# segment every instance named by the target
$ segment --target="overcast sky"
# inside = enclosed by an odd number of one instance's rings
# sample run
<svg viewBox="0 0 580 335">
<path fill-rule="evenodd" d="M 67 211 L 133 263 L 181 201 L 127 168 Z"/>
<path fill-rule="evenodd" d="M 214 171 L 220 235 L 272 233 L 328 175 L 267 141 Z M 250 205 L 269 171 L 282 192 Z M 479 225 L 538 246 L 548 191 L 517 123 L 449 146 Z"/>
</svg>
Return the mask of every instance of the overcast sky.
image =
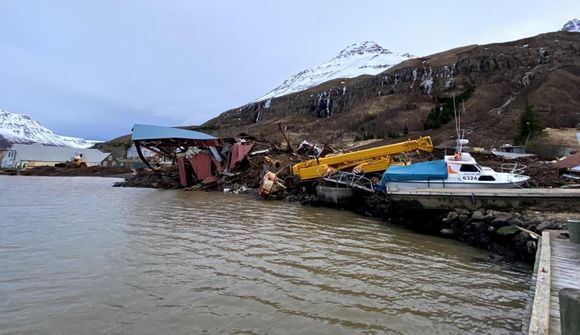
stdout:
<svg viewBox="0 0 580 335">
<path fill-rule="evenodd" d="M 569 20 L 580 15 L 580 0 L 532 1 L 364 1 L 266 0 L 262 1 L 124 0 L 0 0 L 0 109 L 28 115 L 59 134 L 103 140 L 129 133 L 133 124 L 182 125 L 200 124 L 226 110 L 243 105 L 268 92 L 293 74 L 326 61 L 353 42 L 374 41 L 391 51 L 406 52 L 421 56 L 468 44 L 502 42 L 558 30 Z"/>
</svg>

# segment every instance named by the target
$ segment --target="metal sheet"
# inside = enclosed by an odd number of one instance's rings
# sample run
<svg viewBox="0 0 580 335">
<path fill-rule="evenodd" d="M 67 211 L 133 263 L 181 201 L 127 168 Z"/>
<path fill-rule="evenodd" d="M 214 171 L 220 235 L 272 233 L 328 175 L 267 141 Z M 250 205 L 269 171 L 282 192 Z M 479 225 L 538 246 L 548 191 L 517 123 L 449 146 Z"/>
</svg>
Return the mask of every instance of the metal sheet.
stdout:
<svg viewBox="0 0 580 335">
<path fill-rule="evenodd" d="M 215 146 L 210 146 L 209 149 L 214 159 L 215 160 L 221 163 L 223 159 L 222 158 Z"/>
<path fill-rule="evenodd" d="M 247 145 L 239 143 L 236 143 L 232 145 L 231 150 L 231 154 L 230 156 L 228 170 L 231 171 L 246 157 L 251 150 L 253 148 L 254 144 L 249 144 Z"/>
<path fill-rule="evenodd" d="M 211 171 L 211 166 L 212 158 L 210 154 L 206 152 L 202 152 L 190 157 L 189 160 L 190 163 L 198 180 L 203 180 L 207 178 L 212 176 Z"/>
<path fill-rule="evenodd" d="M 179 169 L 180 184 L 184 187 L 188 186 L 187 185 L 187 180 L 183 157 L 178 157 L 177 159 L 178 171 Z"/>
</svg>

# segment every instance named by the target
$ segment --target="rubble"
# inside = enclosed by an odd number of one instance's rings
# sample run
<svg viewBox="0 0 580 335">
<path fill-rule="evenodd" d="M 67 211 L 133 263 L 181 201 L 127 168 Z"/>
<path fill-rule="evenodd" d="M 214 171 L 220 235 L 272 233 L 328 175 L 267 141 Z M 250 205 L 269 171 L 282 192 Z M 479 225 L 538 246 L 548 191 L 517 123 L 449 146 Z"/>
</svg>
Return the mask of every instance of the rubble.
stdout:
<svg viewBox="0 0 580 335">
<path fill-rule="evenodd" d="M 128 167 L 117 167 L 93 166 L 80 168 L 45 166 L 39 166 L 25 169 L 22 169 L 17 172 L 18 175 L 29 176 L 90 176 L 105 177 L 103 176 L 112 177 L 125 177 L 132 174 L 133 170 Z M 13 174 L 17 174 L 15 170 Z"/>
</svg>

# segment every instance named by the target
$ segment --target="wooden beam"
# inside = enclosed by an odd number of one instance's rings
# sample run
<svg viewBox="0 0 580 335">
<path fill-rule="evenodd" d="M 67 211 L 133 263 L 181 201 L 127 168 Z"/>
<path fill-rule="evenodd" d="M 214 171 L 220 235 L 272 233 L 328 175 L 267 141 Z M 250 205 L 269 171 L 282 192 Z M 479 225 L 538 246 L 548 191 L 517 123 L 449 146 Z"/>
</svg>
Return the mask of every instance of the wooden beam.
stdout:
<svg viewBox="0 0 580 335">
<path fill-rule="evenodd" d="M 549 333 L 550 319 L 551 282 L 551 257 L 550 234 L 547 230 L 542 233 L 540 256 L 536 279 L 536 287 L 533 304 L 529 330 L 529 335 L 546 335 Z"/>
<path fill-rule="evenodd" d="M 134 141 L 138 155 L 142 162 L 150 169 L 152 169 L 152 168 L 149 163 L 145 158 L 142 152 L 141 147 L 141 143 L 138 141 Z"/>
</svg>

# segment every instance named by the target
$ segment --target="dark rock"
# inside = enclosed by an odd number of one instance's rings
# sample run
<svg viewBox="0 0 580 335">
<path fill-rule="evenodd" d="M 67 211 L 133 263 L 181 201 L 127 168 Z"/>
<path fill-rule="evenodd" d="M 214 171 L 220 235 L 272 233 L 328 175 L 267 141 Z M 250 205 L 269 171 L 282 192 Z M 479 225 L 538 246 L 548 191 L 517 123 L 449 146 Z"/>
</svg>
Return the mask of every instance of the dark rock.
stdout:
<svg viewBox="0 0 580 335">
<path fill-rule="evenodd" d="M 487 227 L 487 224 L 484 222 L 478 221 L 471 221 L 470 224 L 472 226 L 477 230 L 483 230 L 481 229 Z"/>
<path fill-rule="evenodd" d="M 466 223 L 469 218 L 469 216 L 464 214 L 460 214 L 458 218 L 458 220 L 462 223 Z"/>
<path fill-rule="evenodd" d="M 497 217 L 491 221 L 491 225 L 497 228 L 502 227 L 508 225 L 508 220 L 510 220 L 506 217 Z"/>
<path fill-rule="evenodd" d="M 537 246 L 536 247 L 536 242 L 532 240 L 528 240 L 526 245 L 528 253 L 529 254 L 535 254 Z"/>
<path fill-rule="evenodd" d="M 457 208 L 456 207 L 455 212 L 461 216 L 461 215 L 465 215 L 468 216 L 470 214 L 469 210 L 468 210 L 461 208 Z"/>
<path fill-rule="evenodd" d="M 472 217 L 471 215 L 472 220 L 481 221 L 485 220 L 484 219 L 484 215 L 480 210 L 473 212 Z"/>
<path fill-rule="evenodd" d="M 543 222 L 547 220 L 544 217 L 540 216 L 536 216 L 528 220 L 528 224 L 533 225 L 531 224 L 537 225 L 541 224 Z"/>
<path fill-rule="evenodd" d="M 449 212 L 446 218 L 447 220 L 445 221 L 450 223 L 456 220 L 459 216 L 457 212 L 453 211 L 451 212 Z"/>
<path fill-rule="evenodd" d="M 536 230 L 541 233 L 542 232 L 547 229 L 552 229 L 550 230 L 557 229 L 558 229 L 558 224 L 548 221 L 542 223 L 537 226 Z"/>
<path fill-rule="evenodd" d="M 445 229 L 441 229 L 440 234 L 444 236 L 452 236 L 454 234 L 454 230 L 449 228 L 443 228 Z"/>
<path fill-rule="evenodd" d="M 510 218 L 511 216 L 511 214 L 506 212 L 496 211 L 493 212 L 495 218 Z"/>
<path fill-rule="evenodd" d="M 521 219 L 517 218 L 513 218 L 508 221 L 509 226 L 510 225 L 515 226 L 521 226 L 523 225 L 523 221 Z"/>
</svg>

